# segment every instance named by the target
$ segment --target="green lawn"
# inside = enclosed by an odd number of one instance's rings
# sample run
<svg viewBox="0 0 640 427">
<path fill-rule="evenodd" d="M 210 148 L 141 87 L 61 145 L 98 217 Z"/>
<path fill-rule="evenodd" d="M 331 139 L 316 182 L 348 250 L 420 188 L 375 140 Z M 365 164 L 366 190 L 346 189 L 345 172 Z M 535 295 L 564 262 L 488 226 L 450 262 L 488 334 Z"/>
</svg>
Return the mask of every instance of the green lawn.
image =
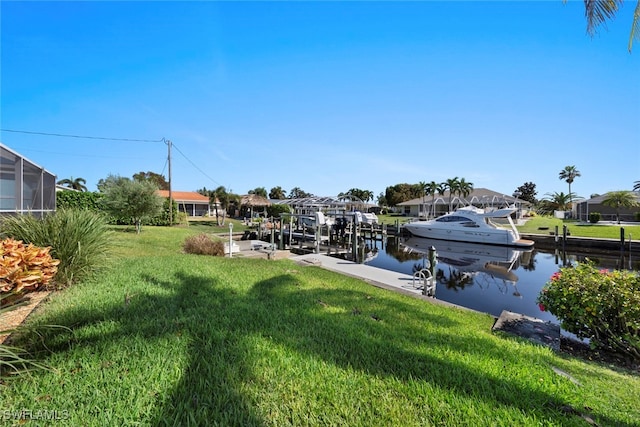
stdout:
<svg viewBox="0 0 640 427">
<path fill-rule="evenodd" d="M 212 226 L 202 224 L 168 229 L 145 227 L 141 235 L 119 229 L 115 236 L 118 256 L 103 275 L 58 293 L 30 319 L 29 324 L 62 324 L 72 331 L 54 330 L 21 337 L 36 358 L 52 368 L 48 371 L 38 371 L 5 380 L 1 387 L 0 414 L 7 415 L 24 409 L 58 411 L 65 419 L 61 425 L 101 426 L 150 425 L 203 425 L 274 426 L 293 425 L 396 426 L 457 425 L 527 426 L 588 425 L 586 416 L 602 426 L 631 426 L 640 424 L 640 377 L 613 368 L 557 355 L 549 349 L 491 331 L 493 319 L 488 315 L 441 306 L 388 291 L 315 267 L 300 267 L 290 260 L 273 261 L 248 258 L 218 258 L 181 254 L 180 245 L 186 236 Z"/>
<path fill-rule="evenodd" d="M 620 239 L 620 229 L 624 228 L 625 239 L 628 240 L 630 235 L 633 240 L 640 240 L 640 225 L 631 225 L 625 224 L 621 225 L 608 223 L 597 223 L 595 224 L 585 223 L 569 220 L 564 220 L 546 216 L 537 216 L 527 220 L 525 224 L 517 227 L 520 233 L 546 234 L 550 231 L 554 231 L 556 226 L 558 226 L 559 233 L 562 233 L 563 225 L 567 226 L 571 236 L 597 238 Z M 540 230 L 540 227 L 547 227 L 548 230 Z"/>
</svg>

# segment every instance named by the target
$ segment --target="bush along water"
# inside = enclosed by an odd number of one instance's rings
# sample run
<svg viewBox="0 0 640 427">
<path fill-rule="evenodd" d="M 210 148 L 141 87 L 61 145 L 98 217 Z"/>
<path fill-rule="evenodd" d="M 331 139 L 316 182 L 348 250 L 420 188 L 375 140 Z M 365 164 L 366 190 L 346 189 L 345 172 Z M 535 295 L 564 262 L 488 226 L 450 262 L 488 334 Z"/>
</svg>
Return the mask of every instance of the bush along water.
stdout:
<svg viewBox="0 0 640 427">
<path fill-rule="evenodd" d="M 561 268 L 559 272 L 555 273 L 545 285 L 538 297 L 537 301 L 541 310 L 550 312 L 560 320 L 562 328 L 582 339 L 589 339 L 592 348 L 611 350 L 631 357 L 640 362 L 640 277 L 637 273 L 625 270 L 599 270 L 592 261 L 588 261 L 574 266 Z"/>
</svg>

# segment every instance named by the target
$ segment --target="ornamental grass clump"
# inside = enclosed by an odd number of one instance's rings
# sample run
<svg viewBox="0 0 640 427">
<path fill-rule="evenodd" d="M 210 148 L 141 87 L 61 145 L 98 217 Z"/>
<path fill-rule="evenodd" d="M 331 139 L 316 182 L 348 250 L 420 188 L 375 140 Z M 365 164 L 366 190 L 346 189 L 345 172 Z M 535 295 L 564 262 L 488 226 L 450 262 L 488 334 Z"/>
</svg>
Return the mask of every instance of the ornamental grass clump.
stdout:
<svg viewBox="0 0 640 427">
<path fill-rule="evenodd" d="M 607 349 L 630 356 L 635 360 L 640 361 L 640 277 L 637 273 L 625 270 L 608 270 L 598 269 L 593 262 L 589 261 L 571 267 L 565 267 L 553 275 L 543 288 L 537 300 L 541 310 L 550 312 L 560 320 L 562 328 L 582 339 L 589 339 L 592 348 Z"/>
<path fill-rule="evenodd" d="M 18 215 L 2 219 L 2 237 L 11 237 L 40 247 L 51 247 L 51 255 L 60 261 L 55 283 L 60 288 L 70 285 L 94 273 L 99 269 L 107 264 L 111 247 L 110 233 L 105 218 L 100 214 L 86 210 L 74 209 L 61 209 L 40 219 L 30 215 Z"/>
<path fill-rule="evenodd" d="M 224 256 L 224 245 L 222 241 L 214 240 L 205 233 L 202 233 L 197 235 L 191 236 L 185 239 L 183 247 L 184 252 L 190 254 L 194 254 L 218 256 Z"/>
</svg>

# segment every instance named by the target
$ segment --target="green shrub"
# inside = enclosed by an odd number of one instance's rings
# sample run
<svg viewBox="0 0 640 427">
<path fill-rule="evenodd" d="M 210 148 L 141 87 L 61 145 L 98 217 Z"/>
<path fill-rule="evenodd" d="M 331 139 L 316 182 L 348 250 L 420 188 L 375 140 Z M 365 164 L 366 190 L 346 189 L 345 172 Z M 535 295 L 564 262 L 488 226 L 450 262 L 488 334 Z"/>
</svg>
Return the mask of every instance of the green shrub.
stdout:
<svg viewBox="0 0 640 427">
<path fill-rule="evenodd" d="M 100 214 L 86 210 L 70 209 L 62 209 L 41 219 L 28 215 L 20 215 L 3 218 L 2 225 L 2 232 L 4 236 L 10 237 L 42 247 L 51 247 L 52 256 L 60 260 L 55 280 L 58 287 L 68 286 L 74 282 L 93 273 L 105 264 L 108 258 L 110 245 L 109 230 L 104 217 Z"/>
<path fill-rule="evenodd" d="M 169 199 L 165 198 L 162 204 L 162 210 L 160 214 L 153 217 L 144 223 L 147 225 L 160 226 L 166 226 L 183 223 L 180 214 L 183 212 L 178 212 L 178 203 L 174 200 L 172 204 L 173 205 L 172 218 L 172 224 L 170 224 L 169 217 Z"/>
<path fill-rule="evenodd" d="M 291 208 L 288 205 L 284 204 L 273 204 L 267 207 L 267 216 L 271 217 L 278 218 L 283 214 L 288 214 L 291 212 Z"/>
<path fill-rule="evenodd" d="M 202 233 L 197 235 L 188 237 L 184 242 L 183 249 L 185 253 L 218 256 L 224 256 L 224 243 L 219 240 L 214 240 L 205 233 Z"/>
<path fill-rule="evenodd" d="M 601 214 L 598 212 L 591 212 L 589 215 L 589 222 L 594 224 L 600 221 L 601 217 Z"/>
<path fill-rule="evenodd" d="M 85 192 L 66 190 L 56 192 L 56 205 L 58 209 L 87 209 L 98 213 L 101 209 L 101 200 L 103 197 L 103 193 L 91 192 Z"/>
<path fill-rule="evenodd" d="M 541 310 L 550 312 L 560 320 L 563 328 L 581 338 L 588 338 L 592 347 L 608 349 L 628 355 L 640 361 L 640 277 L 637 273 L 625 270 L 598 270 L 593 262 L 588 261 L 572 267 L 561 268 L 560 272 L 555 273 L 543 288 L 537 299 Z"/>
<path fill-rule="evenodd" d="M 634 216 L 636 221 L 640 221 L 640 212 L 635 212 L 635 215 Z"/>
</svg>

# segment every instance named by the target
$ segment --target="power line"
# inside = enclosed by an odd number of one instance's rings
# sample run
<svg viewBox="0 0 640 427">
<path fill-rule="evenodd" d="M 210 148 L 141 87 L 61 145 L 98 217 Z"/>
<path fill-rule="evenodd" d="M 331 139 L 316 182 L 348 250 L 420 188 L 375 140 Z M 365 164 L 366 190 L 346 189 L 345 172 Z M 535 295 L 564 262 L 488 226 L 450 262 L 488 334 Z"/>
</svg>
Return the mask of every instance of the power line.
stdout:
<svg viewBox="0 0 640 427">
<path fill-rule="evenodd" d="M 0 129 L 0 131 L 7 132 L 27 134 L 48 136 L 86 139 L 115 141 L 136 142 L 147 142 L 152 143 L 161 142 L 168 143 L 164 137 L 158 140 L 125 138 L 116 138 L 92 136 L 69 134 L 65 134 L 45 132 L 28 131 L 11 129 Z M 177 150 L 191 165 L 203 175 L 218 185 L 222 185 L 207 174 L 201 169 L 179 149 L 176 145 L 172 143 L 171 146 Z M 168 165 L 165 162 L 165 167 Z"/>
<path fill-rule="evenodd" d="M 138 142 L 164 142 L 165 138 L 157 140 L 143 139 L 121 138 L 100 137 L 94 136 L 88 136 L 68 134 L 51 133 L 19 130 L 7 129 L 0 129 L 0 131 L 7 132 L 27 134 L 39 135 L 60 137 L 64 137 L 85 139 L 104 140 L 115 141 Z"/>
<path fill-rule="evenodd" d="M 172 143 L 173 148 L 175 148 L 190 164 L 206 177 L 215 183 L 219 185 L 222 185 L 203 171 L 192 161 L 188 158 L 186 156 L 175 144 L 176 143 Z"/>
</svg>

